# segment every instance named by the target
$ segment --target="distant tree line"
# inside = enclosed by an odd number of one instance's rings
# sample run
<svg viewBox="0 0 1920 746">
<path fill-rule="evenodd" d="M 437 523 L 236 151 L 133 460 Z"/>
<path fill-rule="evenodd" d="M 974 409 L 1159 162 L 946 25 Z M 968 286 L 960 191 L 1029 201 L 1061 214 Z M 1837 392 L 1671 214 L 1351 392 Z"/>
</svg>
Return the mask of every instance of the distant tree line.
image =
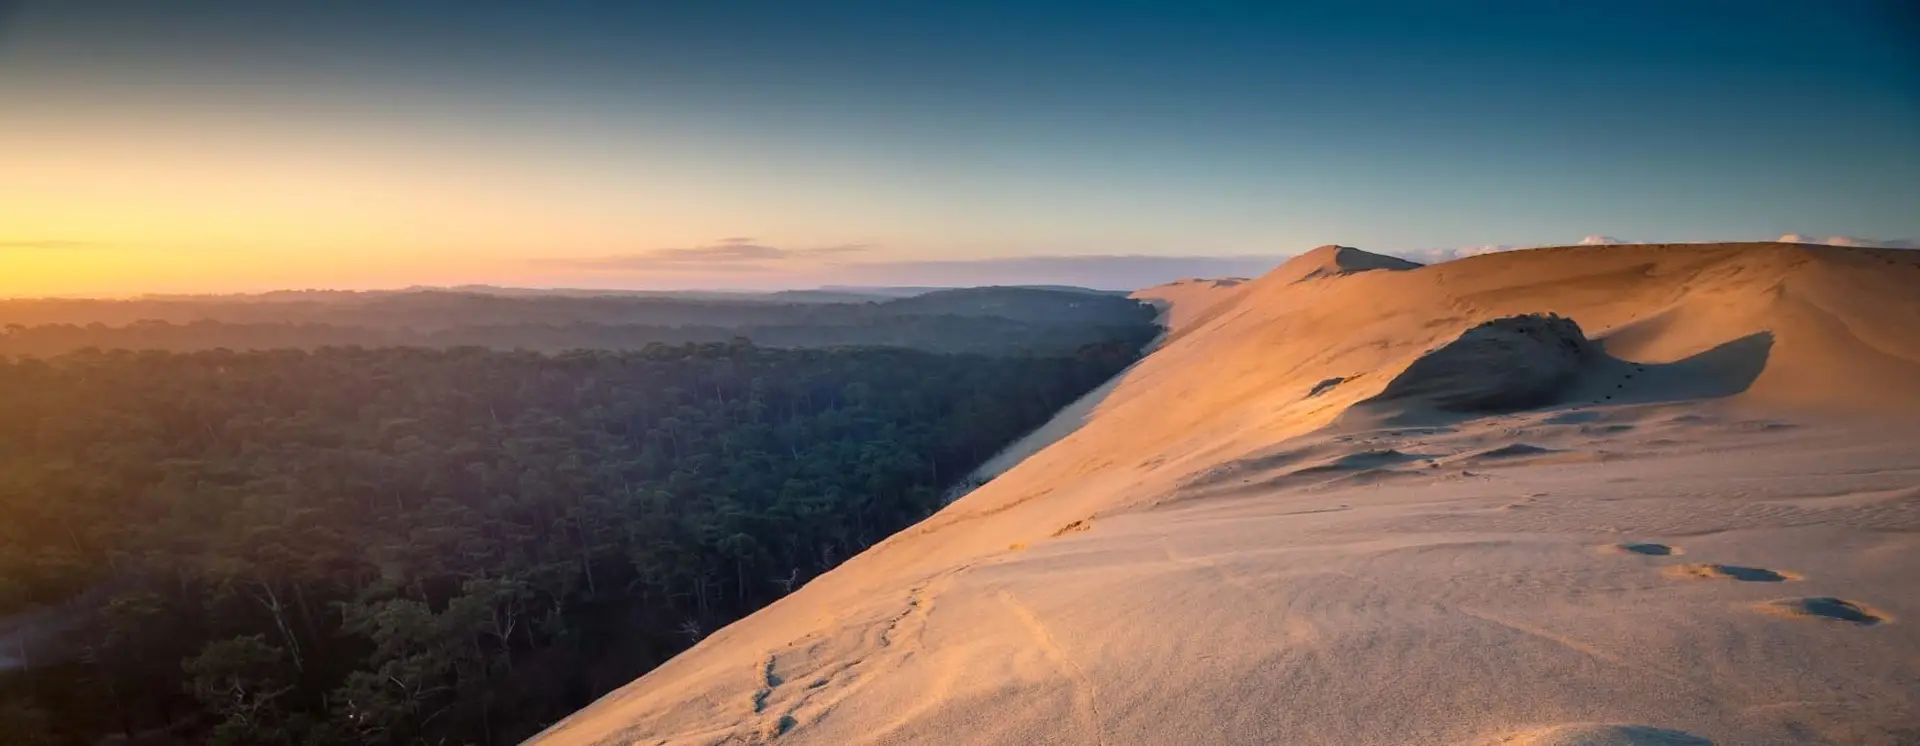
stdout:
<svg viewBox="0 0 1920 746">
<path fill-rule="evenodd" d="M 480 347 L 551 352 L 579 349 L 638 350 L 652 344 L 714 343 L 744 337 L 759 345 L 774 347 L 890 346 L 952 353 L 1069 355 L 1081 346 L 1114 339 L 1142 344 L 1155 333 L 1153 308 L 1118 295 L 1058 289 L 975 288 L 935 291 L 911 297 L 867 302 L 775 302 L 772 296 L 729 299 L 634 296 L 514 296 L 443 292 L 357 293 L 292 292 L 258 296 L 125 300 L 50 299 L 0 300 L 0 355 L 46 356 L 92 348 L 185 351 L 363 346 Z"/>
<path fill-rule="evenodd" d="M 0 299 L 0 327 L 58 325 L 123 327 L 150 320 L 179 325 L 203 320 L 228 324 L 306 325 L 427 332 L 455 327 L 600 325 L 604 326 L 719 327 L 871 326 L 887 318 L 935 316 L 994 317 L 1010 321 L 1052 326 L 1151 323 L 1153 311 L 1123 296 L 1089 291 L 1004 287 L 989 287 L 934 291 L 910 297 L 862 302 L 783 302 L 770 295 L 731 299 L 636 296 L 516 296 L 438 291 L 350 293 L 293 292 L 259 296 L 220 296 L 122 300 L 78 299 Z"/>
<path fill-rule="evenodd" d="M 1136 358 L 1141 331 L 1056 354 L 961 355 L 885 348 L 779 349 L 736 341 L 548 354 L 467 347 L 173 352 L 94 351 L 0 362 L 0 613 L 52 609 L 65 615 L 56 644 L 36 644 L 26 669 L 0 674 L 0 744 L 81 744 L 119 733 L 133 743 L 304 744 L 512 744 L 936 509 L 944 487 Z"/>
<path fill-rule="evenodd" d="M 1141 344 L 1158 332 L 1140 319 L 1123 316 L 1106 323 L 1025 321 L 995 316 L 905 316 L 876 316 L 845 324 L 769 324 L 732 327 L 697 324 L 674 326 L 572 322 L 561 324 L 464 324 L 428 329 L 353 326 L 307 323 L 234 323 L 204 320 L 190 322 L 142 321 L 122 326 L 57 324 L 0 327 L 0 355 L 47 356 L 91 348 L 185 351 L 364 346 L 476 347 L 553 352 L 577 349 L 638 350 L 652 344 L 712 343 L 743 337 L 767 347 L 891 346 L 952 353 L 1007 354 L 1070 354 L 1081 346 L 1115 338 Z"/>
</svg>

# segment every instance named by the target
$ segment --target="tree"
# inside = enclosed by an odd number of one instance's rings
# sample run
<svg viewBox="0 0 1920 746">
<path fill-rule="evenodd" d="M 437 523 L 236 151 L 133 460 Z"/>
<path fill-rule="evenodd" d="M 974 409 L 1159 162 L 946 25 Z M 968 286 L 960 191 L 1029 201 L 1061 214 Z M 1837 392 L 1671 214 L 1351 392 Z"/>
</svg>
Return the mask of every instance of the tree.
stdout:
<svg viewBox="0 0 1920 746">
<path fill-rule="evenodd" d="M 263 635 L 251 635 L 210 643 L 196 656 L 182 663 L 191 694 L 209 712 L 220 718 L 209 739 L 210 743 L 240 745 L 290 743 L 293 737 L 278 701 L 294 689 L 283 665 L 283 651 L 266 643 Z"/>
<path fill-rule="evenodd" d="M 84 651 L 79 665 L 29 670 L 9 727 L 29 733 L 40 716 L 84 741 L 114 728 L 144 738 L 170 732 L 182 743 L 380 744 L 513 743 L 935 510 L 957 478 L 1133 359 L 1125 343 L 1058 355 L 961 355 L 874 348 L 780 350 L 734 342 L 548 354 L 480 349 L 362 348 L 189 353 L 89 351 L 43 360 L 0 360 L 0 596 L 18 605 L 65 601 L 88 612 L 63 647 Z M 89 709 L 102 691 L 115 706 L 109 719 Z"/>
</svg>

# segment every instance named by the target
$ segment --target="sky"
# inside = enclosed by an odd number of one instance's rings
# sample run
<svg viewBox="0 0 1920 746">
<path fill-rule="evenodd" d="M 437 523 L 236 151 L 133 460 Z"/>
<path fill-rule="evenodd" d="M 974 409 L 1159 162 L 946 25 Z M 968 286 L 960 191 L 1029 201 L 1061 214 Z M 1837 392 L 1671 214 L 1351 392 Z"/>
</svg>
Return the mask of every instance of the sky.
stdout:
<svg viewBox="0 0 1920 746">
<path fill-rule="evenodd" d="M 485 283 L 534 287 L 703 288 L 1054 283 L 1126 288 L 1176 277 L 1255 274 L 1286 256 L 1329 242 L 1434 260 L 1504 247 L 1619 241 L 1769 240 L 1784 234 L 1867 243 L 1920 240 L 1920 12 L 1897 0 L 1695 2 L 1107 2 L 592 2 L 0 0 L 0 296 L 214 292 Z"/>
</svg>

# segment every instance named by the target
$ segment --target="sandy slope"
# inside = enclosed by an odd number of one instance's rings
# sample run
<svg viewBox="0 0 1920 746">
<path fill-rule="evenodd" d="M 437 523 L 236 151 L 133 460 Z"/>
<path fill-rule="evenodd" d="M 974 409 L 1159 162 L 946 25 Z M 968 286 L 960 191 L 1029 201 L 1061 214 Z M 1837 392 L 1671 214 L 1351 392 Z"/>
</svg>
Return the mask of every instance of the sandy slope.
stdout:
<svg viewBox="0 0 1920 746">
<path fill-rule="evenodd" d="M 1191 278 L 1134 291 L 1129 297 L 1152 304 L 1162 311 L 1158 322 L 1166 331 L 1149 346 L 1155 348 L 1230 307 L 1240 288 L 1251 281 L 1245 278 Z M 970 475 L 970 481 L 982 483 L 1001 474 L 1034 454 L 1076 431 L 1087 423 L 1098 408 L 1126 377 L 1124 373 L 1112 381 L 1096 388 L 1062 409 L 1040 427 L 1016 441 L 984 463 Z"/>
<path fill-rule="evenodd" d="M 1209 318 L 1214 309 L 1230 305 L 1241 289 L 1252 281 L 1242 278 L 1220 278 L 1212 279 L 1194 278 L 1181 280 L 1135 291 L 1128 296 L 1134 299 L 1149 302 L 1162 310 L 1161 325 L 1173 334 L 1177 334 Z"/>
<path fill-rule="evenodd" d="M 1920 740 L 1920 424 L 1920 312 L 1920 253 L 1766 244 L 1562 248 L 1506 253 L 1411 269 L 1330 247 L 1312 252 L 1237 290 L 1233 303 L 1175 338 L 1128 373 L 1079 429 L 942 511 L 554 727 L 543 744 L 681 743 L 1494 744 L 1909 744 Z M 1598 342 L 1567 353 L 1557 324 L 1487 321 L 1530 312 L 1561 314 Z M 1539 384 L 1548 392 L 1536 409 L 1483 412 L 1490 391 Z"/>
</svg>

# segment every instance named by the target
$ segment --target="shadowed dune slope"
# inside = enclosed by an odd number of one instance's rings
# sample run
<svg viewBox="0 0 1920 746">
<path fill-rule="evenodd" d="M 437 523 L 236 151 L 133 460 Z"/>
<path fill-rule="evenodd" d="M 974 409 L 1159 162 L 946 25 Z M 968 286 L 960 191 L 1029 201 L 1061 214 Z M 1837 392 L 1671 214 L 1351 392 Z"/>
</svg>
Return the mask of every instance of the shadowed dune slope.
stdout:
<svg viewBox="0 0 1920 746">
<path fill-rule="evenodd" d="M 1314 250 L 1242 286 L 1127 373 L 1076 430 L 954 503 L 552 728 L 542 744 L 683 743 L 1675 743 L 1881 742 L 1920 720 L 1920 641 L 1904 599 L 1920 597 L 1920 503 L 1910 491 L 1920 473 L 1912 425 L 1920 415 L 1920 252 L 1753 243 L 1569 247 L 1510 252 L 1422 266 L 1339 246 Z M 1539 366 L 1539 395 L 1405 416 L 1407 401 L 1513 391 L 1515 359 Z M 1687 560 L 1774 572 L 1792 583 L 1703 582 L 1660 573 L 1683 550 Z M 1872 608 L 1873 626 L 1755 608 Z"/>
</svg>

